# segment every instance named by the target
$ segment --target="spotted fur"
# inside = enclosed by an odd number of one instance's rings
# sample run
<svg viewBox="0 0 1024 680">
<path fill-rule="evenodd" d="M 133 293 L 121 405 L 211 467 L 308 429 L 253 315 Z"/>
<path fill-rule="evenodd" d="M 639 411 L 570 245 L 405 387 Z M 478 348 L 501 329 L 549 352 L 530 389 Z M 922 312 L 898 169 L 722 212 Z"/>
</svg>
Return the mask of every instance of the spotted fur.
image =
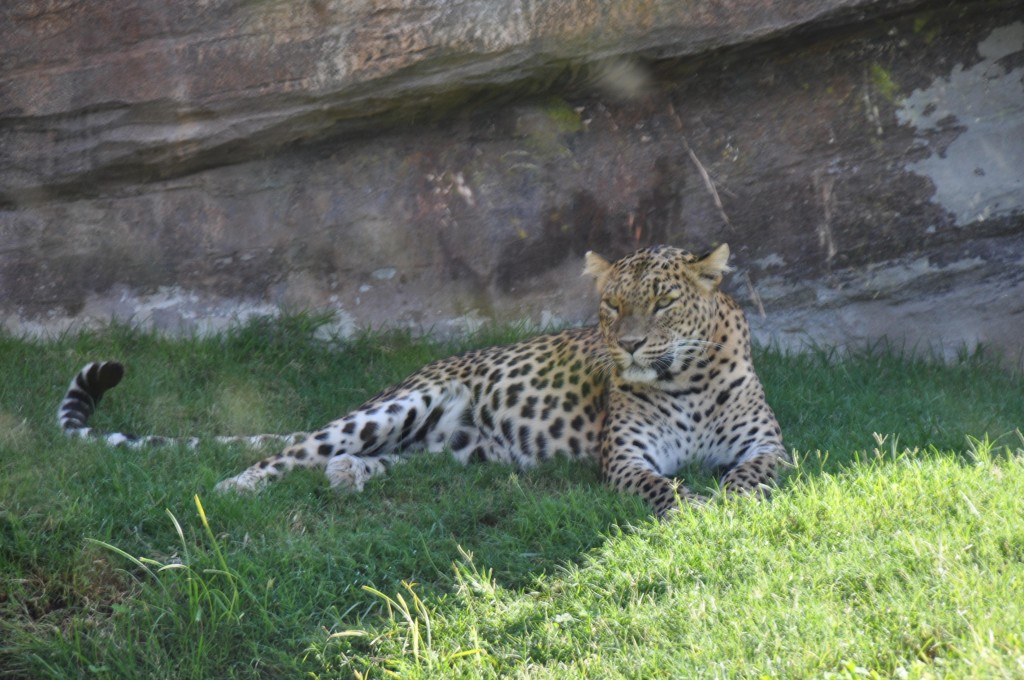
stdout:
<svg viewBox="0 0 1024 680">
<path fill-rule="evenodd" d="M 292 445 L 216 485 L 218 490 L 254 491 L 297 467 L 323 469 L 332 486 L 356 490 L 411 452 L 449 450 L 459 462 L 496 461 L 527 469 L 557 454 L 598 462 L 605 482 L 618 490 L 642 495 L 659 516 L 676 507 L 676 497 L 691 501 L 704 500 L 671 478 L 679 468 L 695 461 L 722 471 L 722 489 L 742 493 L 768 490 L 778 465 L 787 458 L 777 423 L 751 361 L 749 329 L 742 310 L 718 288 L 727 267 L 729 249 L 724 244 L 703 259 L 673 247 L 648 247 L 613 263 L 588 252 L 584 271 L 595 279 L 601 298 L 598 326 L 535 337 L 510 345 L 481 349 L 433 362 L 319 431 L 280 436 Z M 166 441 L 162 438 L 95 432 L 86 425 L 102 395 L 124 376 L 120 363 L 90 363 L 73 380 L 58 413 L 61 426 L 68 435 L 102 437 L 110 444 L 135 446 Z M 259 443 L 265 435 L 251 438 L 227 437 L 220 440 Z"/>
</svg>

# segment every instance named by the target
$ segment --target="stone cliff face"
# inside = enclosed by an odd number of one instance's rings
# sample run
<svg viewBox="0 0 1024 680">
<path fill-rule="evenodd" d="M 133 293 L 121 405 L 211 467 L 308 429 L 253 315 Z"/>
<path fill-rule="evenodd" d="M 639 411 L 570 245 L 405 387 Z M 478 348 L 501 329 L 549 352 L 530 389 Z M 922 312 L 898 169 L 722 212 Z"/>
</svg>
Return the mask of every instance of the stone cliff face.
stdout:
<svg viewBox="0 0 1024 680">
<path fill-rule="evenodd" d="M 217 328 L 233 319 L 288 308 L 334 309 L 343 327 L 401 325 L 444 332 L 462 329 L 489 318 L 581 323 L 591 316 L 595 300 L 577 272 L 588 248 L 612 257 L 657 241 L 702 250 L 724 240 L 734 249 L 731 289 L 764 339 L 859 344 L 882 335 L 920 345 L 997 344 L 1019 357 L 1024 323 L 1024 19 L 1019 2 L 824 2 L 495 2 L 436 0 L 381 2 L 267 0 L 259 3 L 45 2 L 13 1 L 0 10 L 0 319 L 14 331 L 38 331 L 117 316 L 172 331 Z"/>
</svg>

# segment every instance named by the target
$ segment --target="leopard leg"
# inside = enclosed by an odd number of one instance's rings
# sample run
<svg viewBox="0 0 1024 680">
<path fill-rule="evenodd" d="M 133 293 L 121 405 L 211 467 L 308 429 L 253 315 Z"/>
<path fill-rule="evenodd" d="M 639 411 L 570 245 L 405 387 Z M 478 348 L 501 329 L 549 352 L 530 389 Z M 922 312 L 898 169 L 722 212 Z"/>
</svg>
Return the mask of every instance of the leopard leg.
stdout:
<svg viewBox="0 0 1024 680">
<path fill-rule="evenodd" d="M 663 517 L 679 507 L 679 501 L 696 504 L 706 503 L 707 498 L 696 493 L 674 480 L 661 474 L 644 458 L 631 459 L 623 456 L 616 456 L 602 466 L 603 479 L 606 484 L 619 491 L 641 495 L 651 506 L 656 516 Z"/>
<path fill-rule="evenodd" d="M 398 394 L 387 392 L 368 402 L 358 409 L 308 436 L 305 440 L 251 466 L 240 474 L 221 481 L 215 488 L 219 491 L 256 491 L 297 467 L 324 469 L 332 487 L 361 490 L 368 479 L 384 472 L 388 464 L 400 460 L 404 452 L 419 450 L 440 451 L 446 445 L 459 424 L 468 402 L 467 390 L 454 384 L 430 390 L 413 390 Z"/>
<path fill-rule="evenodd" d="M 727 494 L 733 493 L 740 494 L 758 493 L 764 495 L 768 495 L 773 487 L 779 465 L 786 460 L 785 452 L 770 452 L 751 456 L 734 465 L 723 474 L 720 481 L 721 489 Z"/>
</svg>

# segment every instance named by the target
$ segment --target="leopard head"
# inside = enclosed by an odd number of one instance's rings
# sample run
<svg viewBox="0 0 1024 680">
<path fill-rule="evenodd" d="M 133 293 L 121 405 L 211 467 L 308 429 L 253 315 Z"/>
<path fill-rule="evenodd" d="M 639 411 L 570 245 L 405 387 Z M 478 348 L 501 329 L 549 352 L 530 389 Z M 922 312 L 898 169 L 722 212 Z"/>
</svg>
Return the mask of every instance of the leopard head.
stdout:
<svg viewBox="0 0 1024 680">
<path fill-rule="evenodd" d="M 703 355 L 712 344 L 719 284 L 728 268 L 729 247 L 724 243 L 702 259 L 678 248 L 662 246 L 643 249 L 612 263 L 592 252 L 587 253 L 584 273 L 594 277 L 600 297 L 599 327 L 608 352 L 622 379 L 628 382 L 650 384 L 671 379 L 687 367 L 694 357 Z"/>
</svg>

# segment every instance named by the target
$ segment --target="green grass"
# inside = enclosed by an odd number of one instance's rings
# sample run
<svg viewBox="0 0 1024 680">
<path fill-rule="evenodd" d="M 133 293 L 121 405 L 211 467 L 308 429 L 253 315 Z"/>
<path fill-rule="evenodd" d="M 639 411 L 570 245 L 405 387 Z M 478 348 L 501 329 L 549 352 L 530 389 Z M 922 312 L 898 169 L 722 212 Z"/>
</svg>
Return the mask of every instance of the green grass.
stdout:
<svg viewBox="0 0 1024 680">
<path fill-rule="evenodd" d="M 1024 426 L 1024 379 L 978 353 L 947 365 L 881 347 L 841 359 L 824 349 L 797 356 L 761 350 L 757 366 L 797 462 L 769 502 L 719 501 L 656 523 L 639 500 L 605 491 L 594 468 L 557 462 L 524 474 L 502 466 L 458 466 L 444 456 L 420 456 L 354 495 L 332 493 L 322 475 L 299 472 L 256 497 L 216 496 L 212 485 L 262 455 L 242 448 L 212 445 L 130 451 L 66 439 L 56 430 L 55 408 L 71 375 L 88 360 L 118 357 L 129 366 L 125 382 L 107 396 L 93 421 L 96 426 L 166 434 L 204 434 L 307 429 L 321 425 L 432 358 L 465 347 L 511 340 L 516 331 L 496 331 L 455 346 L 384 333 L 341 343 L 316 340 L 321 318 L 299 317 L 250 324 L 217 338 L 170 340 L 120 326 L 39 343 L 0 337 L 0 677 L 474 677 L 1024 677 L 1024 445 L 1015 430 Z M 714 480 L 694 470 L 693 483 L 706 489 Z"/>
</svg>

